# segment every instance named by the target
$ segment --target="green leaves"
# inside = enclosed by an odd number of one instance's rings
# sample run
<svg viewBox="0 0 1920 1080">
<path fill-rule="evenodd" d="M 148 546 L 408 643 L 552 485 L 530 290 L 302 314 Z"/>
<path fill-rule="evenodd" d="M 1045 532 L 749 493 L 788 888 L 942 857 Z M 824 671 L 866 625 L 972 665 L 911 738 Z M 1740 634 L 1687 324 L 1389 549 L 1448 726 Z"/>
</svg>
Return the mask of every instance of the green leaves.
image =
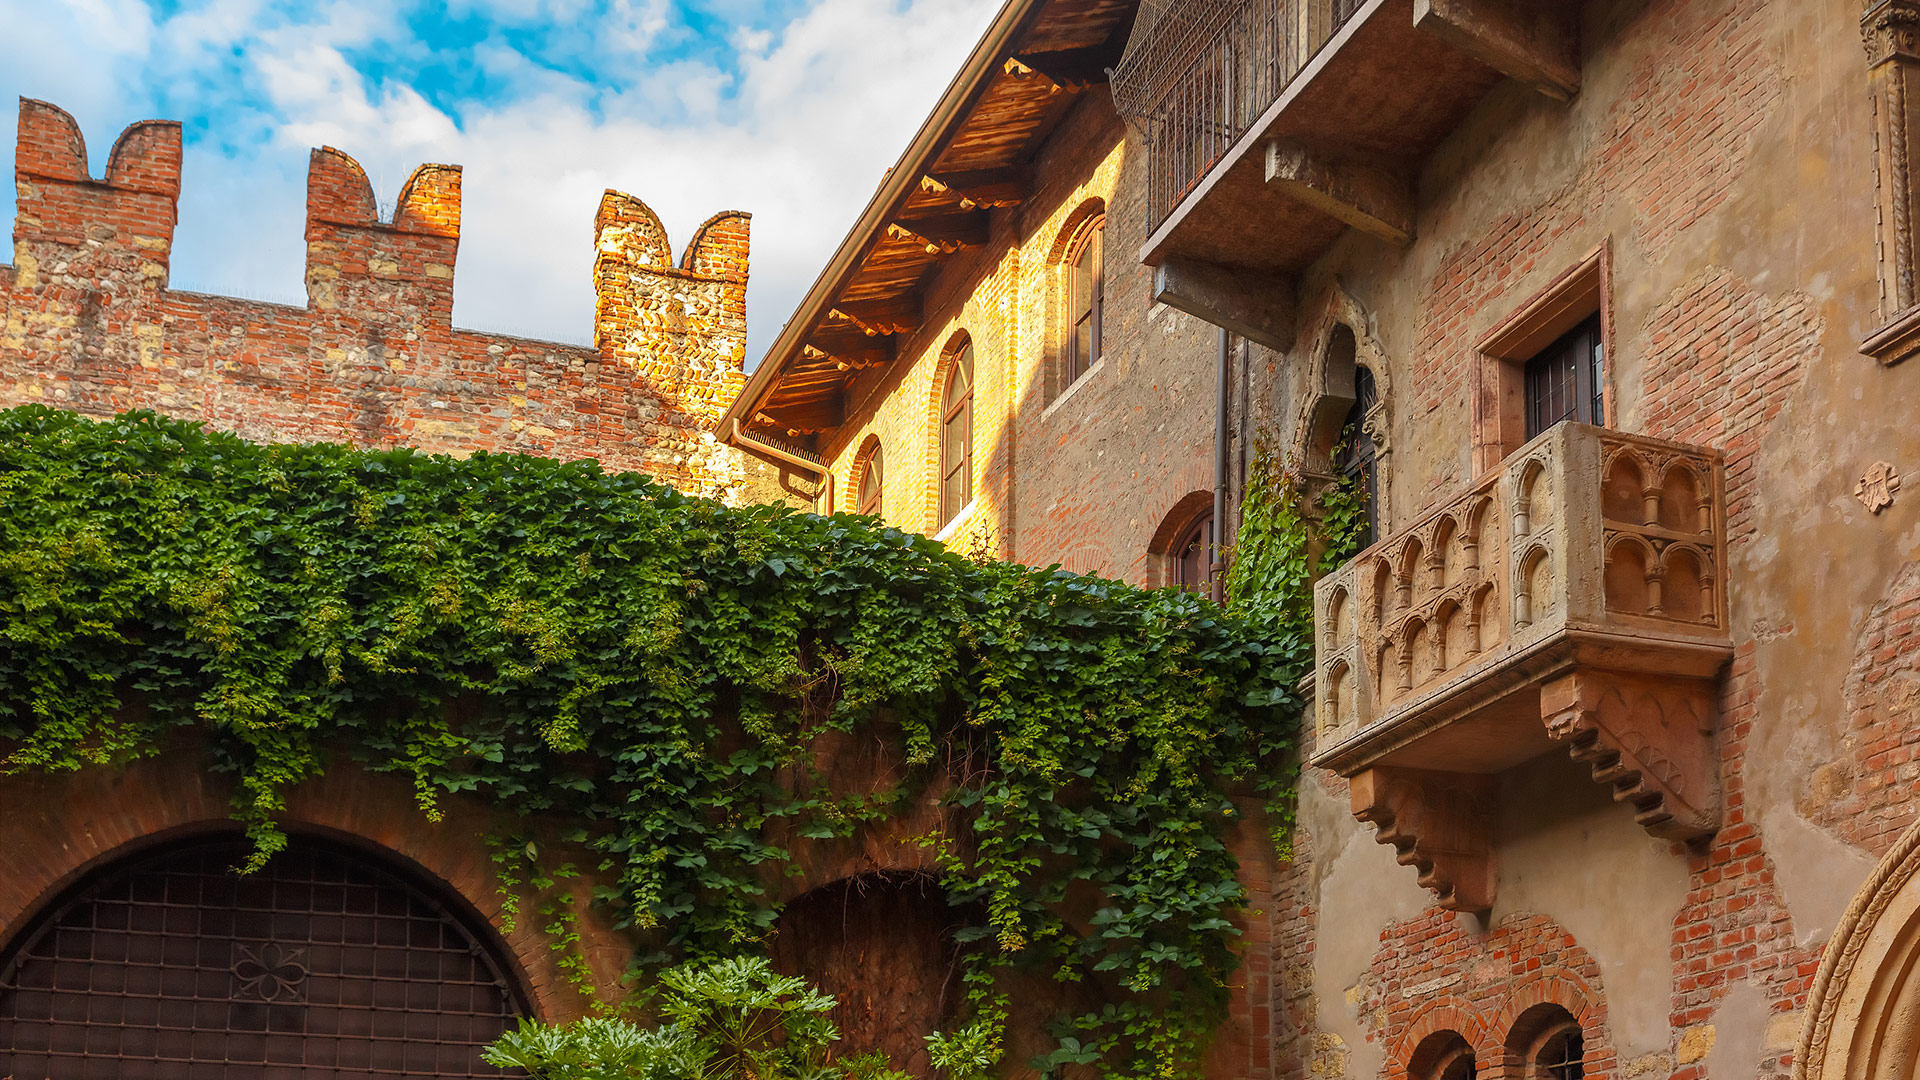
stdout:
<svg viewBox="0 0 1920 1080">
<path fill-rule="evenodd" d="M 1118 1077 L 1195 1071 L 1236 962 L 1231 913 L 1244 903 L 1224 831 L 1236 823 L 1228 790 L 1284 788 L 1312 640 L 1298 604 L 1310 582 L 1304 527 L 1286 499 L 1250 502 L 1228 611 L 1185 593 L 960 557 L 932 541 L 856 517 L 821 518 L 774 507 L 727 508 L 586 463 L 492 454 L 465 460 L 329 446 L 262 446 L 143 413 L 99 422 L 33 406 L 0 413 L 0 738 L 13 746 L 0 768 L 49 770 L 99 767 L 157 752 L 188 727 L 214 769 L 235 777 L 235 810 L 265 858 L 283 842 L 276 823 L 286 789 L 344 759 L 406 778 L 430 818 L 450 792 L 492 804 L 515 836 L 494 846 L 509 913 L 538 912 L 576 981 L 590 982 L 575 945 L 571 865 L 602 867 L 590 894 L 663 955 L 753 955 L 778 915 L 772 895 L 800 845 L 837 842 L 940 791 L 946 830 L 930 838 L 963 928 L 971 1012 L 930 1050 L 952 1080 L 997 1068 L 1006 1012 L 992 972 L 1027 967 L 1113 1003 L 1061 1021 L 1066 1054 L 1042 1069 L 1092 1065 Z M 676 991 L 709 1003 L 765 993 L 786 1040 L 819 1038 L 817 1001 L 748 970 Z M 605 1026 L 581 1034 L 640 1076 L 684 1076 L 684 1049 Z M 892 787 L 838 783 L 832 747 L 882 746 Z M 561 1055 L 532 1035 L 513 1053 Z"/>
</svg>

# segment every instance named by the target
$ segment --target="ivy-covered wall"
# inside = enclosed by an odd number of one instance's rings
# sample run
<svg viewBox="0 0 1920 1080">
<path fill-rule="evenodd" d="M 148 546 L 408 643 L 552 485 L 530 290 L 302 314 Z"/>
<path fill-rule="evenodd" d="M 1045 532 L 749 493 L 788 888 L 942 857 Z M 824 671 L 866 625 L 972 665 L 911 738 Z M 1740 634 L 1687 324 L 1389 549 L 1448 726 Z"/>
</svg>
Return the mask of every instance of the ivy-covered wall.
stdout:
<svg viewBox="0 0 1920 1080">
<path fill-rule="evenodd" d="M 868 519 L 725 507 L 589 464 L 484 454 L 468 460 L 330 446 L 263 446 L 141 413 L 101 422 L 32 407 L 0 414 L 0 732 L 12 798 L 53 776 L 138 776 L 140 758 L 188 756 L 221 778 L 262 860 L 282 843 L 281 821 L 314 784 L 404 781 L 424 830 L 448 811 L 468 815 L 470 844 L 503 892 L 490 909 L 517 934 L 534 922 L 584 988 L 602 984 L 577 942 L 582 914 L 620 929 L 636 973 L 680 955 L 764 950 L 796 873 L 840 862 L 864 844 L 915 845 L 953 918 L 960 1001 L 928 1055 L 952 1077 L 1003 1067 L 1006 1046 L 1041 1048 L 1040 1065 L 1096 1064 L 1117 1076 L 1194 1072 L 1225 1009 L 1246 896 L 1226 836 L 1258 824 L 1258 797 L 1284 795 L 1299 707 L 1293 689 L 1312 644 L 1185 594 L 966 558 Z M 1051 1017 L 1010 999 L 1010 988 L 1045 984 Z"/>
</svg>

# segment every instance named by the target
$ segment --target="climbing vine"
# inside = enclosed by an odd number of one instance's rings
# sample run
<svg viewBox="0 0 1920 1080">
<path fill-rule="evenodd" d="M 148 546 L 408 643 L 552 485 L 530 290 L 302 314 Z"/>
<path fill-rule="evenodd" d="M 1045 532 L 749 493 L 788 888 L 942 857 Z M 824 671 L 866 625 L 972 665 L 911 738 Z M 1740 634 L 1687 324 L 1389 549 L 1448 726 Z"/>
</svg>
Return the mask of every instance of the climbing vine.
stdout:
<svg viewBox="0 0 1920 1080">
<path fill-rule="evenodd" d="M 993 1071 L 1009 1024 L 1003 969 L 1022 968 L 1093 988 L 1102 1007 L 1059 1016 L 1047 1069 L 1083 1064 L 1119 1078 L 1195 1074 L 1237 961 L 1231 915 L 1246 902 L 1225 837 L 1242 790 L 1273 793 L 1287 775 L 1311 644 L 1291 606 L 1259 599 L 1274 584 L 1301 587 L 1293 556 L 1252 555 L 1261 533 L 1244 534 L 1230 610 L 1183 593 L 968 558 L 868 518 L 720 506 L 590 464 L 482 454 L 468 460 L 327 445 L 265 446 L 142 413 L 99 422 L 31 406 L 0 414 L 0 750 L 10 771 L 97 768 L 190 746 L 234 779 L 235 812 L 263 862 L 286 842 L 277 824 L 288 788 L 343 761 L 408 778 L 428 819 L 449 796 L 480 796 L 508 822 L 550 823 L 550 833 L 494 837 L 502 879 L 583 890 L 635 933 L 651 963 L 758 952 L 778 915 L 779 879 L 799 848 L 899 814 L 916 794 L 938 792 L 951 810 L 933 845 L 953 905 L 979 915 L 965 937 L 971 1016 L 929 1042 L 932 1059 L 955 1080 Z M 901 786 L 883 793 L 838 791 L 815 751 L 838 732 L 887 740 L 908 768 Z M 571 902 L 523 910 L 566 944 Z"/>
</svg>

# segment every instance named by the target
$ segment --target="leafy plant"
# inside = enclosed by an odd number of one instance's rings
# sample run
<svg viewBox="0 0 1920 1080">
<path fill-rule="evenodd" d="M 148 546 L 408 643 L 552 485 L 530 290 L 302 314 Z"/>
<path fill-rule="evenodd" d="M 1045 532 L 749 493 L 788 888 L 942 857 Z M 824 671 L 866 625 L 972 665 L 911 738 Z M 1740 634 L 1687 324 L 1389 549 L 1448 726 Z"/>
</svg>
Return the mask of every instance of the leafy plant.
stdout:
<svg viewBox="0 0 1920 1080">
<path fill-rule="evenodd" d="M 493 1066 L 524 1069 L 536 1080 L 872 1080 L 895 1080 L 884 1055 L 870 1054 L 835 1062 L 829 1052 L 839 1033 L 827 1016 L 837 1002 L 800 978 L 778 975 L 762 957 L 738 957 L 676 967 L 660 973 L 661 998 L 657 1011 L 667 1022 L 651 1029 L 626 1020 L 592 1016 L 567 1025 L 549 1026 L 528 1020 L 496 1041 L 482 1056 Z"/>
<path fill-rule="evenodd" d="M 277 823 L 287 788 L 344 761 L 406 778 L 429 819 L 450 794 L 484 800 L 504 824 L 492 853 L 519 915 L 535 914 L 585 984 L 572 913 L 589 899 L 633 931 L 646 963 L 757 953 L 779 910 L 775 890 L 800 846 L 850 836 L 931 788 L 946 793 L 948 826 L 933 838 L 950 903 L 985 915 L 962 932 L 970 1010 L 932 1051 L 956 1079 L 997 1067 L 1007 1011 L 997 973 L 1013 967 L 1096 989 L 1102 1008 L 1061 1017 L 1057 1030 L 1116 1077 L 1195 1073 L 1237 961 L 1230 914 L 1245 901 L 1223 833 L 1236 814 L 1229 791 L 1284 789 L 1312 639 L 1297 619 L 1275 619 L 1305 571 L 1244 534 L 1235 601 L 1226 611 L 1189 594 L 968 558 L 870 519 L 721 506 L 588 463 L 484 453 L 467 460 L 327 445 L 265 446 L 143 413 L 100 422 L 30 406 L 0 413 L 0 739 L 8 771 L 105 767 L 179 747 L 234 778 L 235 810 L 262 862 L 285 842 Z M 895 791 L 838 792 L 819 740 L 851 733 L 889 745 L 903 767 Z M 1091 924 L 1065 917 L 1068 894 L 1094 907 Z M 672 1048 L 630 1044 L 656 1061 Z"/>
</svg>

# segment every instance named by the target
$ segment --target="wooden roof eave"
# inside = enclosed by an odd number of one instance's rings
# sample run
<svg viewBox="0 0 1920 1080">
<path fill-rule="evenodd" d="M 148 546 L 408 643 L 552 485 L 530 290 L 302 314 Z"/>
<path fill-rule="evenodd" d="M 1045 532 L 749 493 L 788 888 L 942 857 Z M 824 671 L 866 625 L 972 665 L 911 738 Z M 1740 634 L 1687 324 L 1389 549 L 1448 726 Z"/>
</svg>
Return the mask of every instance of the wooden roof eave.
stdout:
<svg viewBox="0 0 1920 1080">
<path fill-rule="evenodd" d="M 980 97 L 1002 71 L 1002 61 L 1033 17 L 1044 8 L 1046 0 L 1006 0 L 997 16 L 847 234 L 717 426 L 723 441 L 733 441 L 736 430 L 749 425 L 776 384 L 788 358 L 798 354 L 817 325 L 826 317 L 848 279 L 858 270 L 874 245 L 884 239 L 896 209 L 910 197 Z"/>
</svg>

